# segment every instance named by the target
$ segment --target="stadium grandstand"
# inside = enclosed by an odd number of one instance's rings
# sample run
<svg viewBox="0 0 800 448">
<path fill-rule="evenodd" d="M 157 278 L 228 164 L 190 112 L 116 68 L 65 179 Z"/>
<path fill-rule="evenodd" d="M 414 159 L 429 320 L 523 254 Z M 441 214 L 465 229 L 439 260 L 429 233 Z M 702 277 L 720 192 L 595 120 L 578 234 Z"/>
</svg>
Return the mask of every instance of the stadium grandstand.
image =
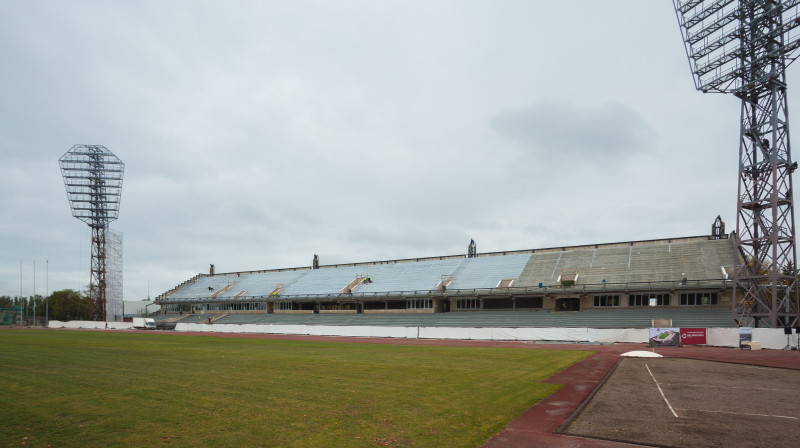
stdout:
<svg viewBox="0 0 800 448">
<path fill-rule="evenodd" d="M 732 274 L 736 259 L 734 239 L 725 234 L 717 219 L 712 235 L 579 246 L 478 253 L 472 240 L 467 254 L 329 265 L 320 265 L 315 254 L 312 266 L 216 274 L 213 264 L 208 274 L 199 274 L 155 298 L 161 309 L 157 321 L 247 324 L 473 326 L 512 327 L 549 327 L 642 328 L 651 326 L 654 319 L 665 319 L 678 326 L 731 327 Z"/>
</svg>

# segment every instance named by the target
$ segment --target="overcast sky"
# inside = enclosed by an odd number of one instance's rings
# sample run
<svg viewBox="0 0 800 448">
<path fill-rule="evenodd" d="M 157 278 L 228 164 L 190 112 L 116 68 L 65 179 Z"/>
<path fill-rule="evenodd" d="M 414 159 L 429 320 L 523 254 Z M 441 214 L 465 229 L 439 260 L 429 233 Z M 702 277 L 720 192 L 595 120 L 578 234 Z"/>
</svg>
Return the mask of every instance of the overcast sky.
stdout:
<svg viewBox="0 0 800 448">
<path fill-rule="evenodd" d="M 696 93 L 670 0 L 501 1 L 26 1 L 0 0 L 0 49 L 2 93 L 0 104 L 0 295 L 20 295 L 39 294 L 65 288 L 85 290 L 89 282 L 90 229 L 71 215 L 57 160 L 75 144 L 104 144 L 126 164 L 120 213 L 112 228 L 124 234 L 124 299 L 137 300 L 155 296 L 215 264 L 218 272 L 308 266 L 316 252 L 324 264 L 465 253 L 471 238 L 483 252 L 708 234 L 718 213 L 735 230 L 739 104 L 733 96 Z M 790 70 L 790 110 L 796 110 L 792 86 L 800 86 L 796 70 Z"/>
</svg>

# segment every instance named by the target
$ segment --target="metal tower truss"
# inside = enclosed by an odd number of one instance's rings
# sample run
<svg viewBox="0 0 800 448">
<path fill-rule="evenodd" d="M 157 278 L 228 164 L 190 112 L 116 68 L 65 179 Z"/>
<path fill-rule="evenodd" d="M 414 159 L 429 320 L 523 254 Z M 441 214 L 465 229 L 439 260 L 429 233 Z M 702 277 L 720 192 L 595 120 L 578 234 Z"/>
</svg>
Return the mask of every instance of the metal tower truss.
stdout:
<svg viewBox="0 0 800 448">
<path fill-rule="evenodd" d="M 91 271 L 89 295 L 94 307 L 95 319 L 106 320 L 106 294 L 107 290 L 106 273 L 106 231 L 110 222 L 118 218 L 124 165 L 111 151 L 100 145 L 75 145 L 58 160 L 73 216 L 87 223 L 92 228 Z"/>
<path fill-rule="evenodd" d="M 736 244 L 742 259 L 734 272 L 733 320 L 735 325 L 780 327 L 797 325 L 800 320 L 800 302 L 798 298 L 792 180 L 792 174 L 798 164 L 791 160 L 785 68 L 798 57 L 796 49 L 800 46 L 800 0 L 673 0 L 697 89 L 706 92 L 732 93 L 741 100 Z"/>
<path fill-rule="evenodd" d="M 106 321 L 107 282 L 106 281 L 106 227 L 92 227 L 91 258 L 91 270 L 89 294 L 94 308 L 94 319 Z"/>
</svg>

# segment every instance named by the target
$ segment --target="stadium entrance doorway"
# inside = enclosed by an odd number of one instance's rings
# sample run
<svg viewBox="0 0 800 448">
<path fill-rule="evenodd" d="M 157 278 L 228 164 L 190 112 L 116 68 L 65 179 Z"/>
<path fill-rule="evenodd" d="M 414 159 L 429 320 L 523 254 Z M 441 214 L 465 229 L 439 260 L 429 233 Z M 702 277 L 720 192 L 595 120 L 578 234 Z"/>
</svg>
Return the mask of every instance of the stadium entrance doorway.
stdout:
<svg viewBox="0 0 800 448">
<path fill-rule="evenodd" d="M 580 311 L 580 298 L 561 298 L 556 300 L 556 304 L 555 311 Z"/>
</svg>

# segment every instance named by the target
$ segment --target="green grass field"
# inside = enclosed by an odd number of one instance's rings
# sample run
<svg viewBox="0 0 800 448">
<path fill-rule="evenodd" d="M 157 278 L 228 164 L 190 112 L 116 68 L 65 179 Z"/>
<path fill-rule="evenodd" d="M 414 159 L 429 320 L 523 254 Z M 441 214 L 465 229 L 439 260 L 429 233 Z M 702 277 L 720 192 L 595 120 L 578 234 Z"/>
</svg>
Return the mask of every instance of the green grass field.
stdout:
<svg viewBox="0 0 800 448">
<path fill-rule="evenodd" d="M 498 348 L 452 347 L 297 341 L 94 331 L 0 330 L 0 407 L 3 411 L 3 423 L 0 427 L 0 446 L 229 446 L 330 447 L 412 446 L 431 447 L 477 447 L 532 405 L 558 390 L 559 386 L 540 382 L 587 356 L 592 352 Z"/>
</svg>

